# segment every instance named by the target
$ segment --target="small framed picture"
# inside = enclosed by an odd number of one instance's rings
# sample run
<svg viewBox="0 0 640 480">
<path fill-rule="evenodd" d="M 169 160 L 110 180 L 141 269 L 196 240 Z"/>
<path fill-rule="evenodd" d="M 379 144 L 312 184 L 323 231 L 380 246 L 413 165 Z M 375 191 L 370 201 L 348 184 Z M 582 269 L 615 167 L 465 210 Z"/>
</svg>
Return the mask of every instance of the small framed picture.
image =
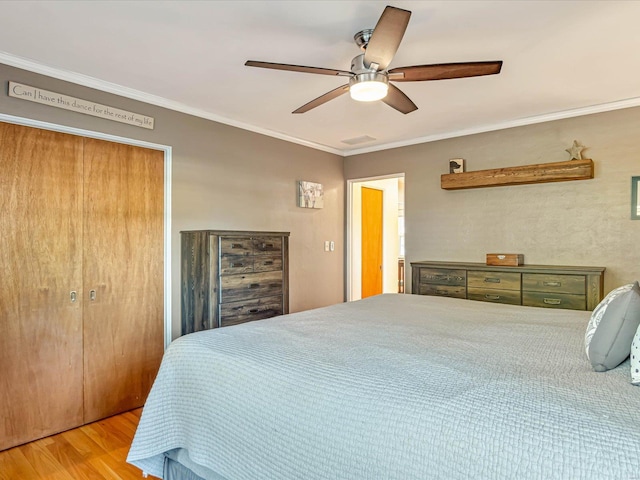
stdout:
<svg viewBox="0 0 640 480">
<path fill-rule="evenodd" d="M 461 158 L 458 158 L 454 159 L 450 159 L 449 162 L 449 173 L 463 173 L 465 170 L 465 160 Z"/>
<path fill-rule="evenodd" d="M 320 209 L 323 208 L 323 186 L 319 183 L 304 181 L 298 181 L 298 206 L 304 208 Z"/>
</svg>

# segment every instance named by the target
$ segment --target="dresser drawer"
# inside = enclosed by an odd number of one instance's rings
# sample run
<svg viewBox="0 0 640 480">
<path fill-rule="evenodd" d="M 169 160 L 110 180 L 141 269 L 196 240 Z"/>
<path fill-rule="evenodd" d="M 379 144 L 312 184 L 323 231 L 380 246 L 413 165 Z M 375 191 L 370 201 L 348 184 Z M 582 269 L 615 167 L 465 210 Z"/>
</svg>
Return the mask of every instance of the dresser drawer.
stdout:
<svg viewBox="0 0 640 480">
<path fill-rule="evenodd" d="M 581 275 L 538 274 L 529 274 L 525 273 L 523 276 L 523 290 L 535 292 L 551 292 L 571 294 L 581 295 L 585 295 L 585 288 L 586 283 L 585 276 Z"/>
<path fill-rule="evenodd" d="M 282 251 L 282 237 L 262 237 L 260 238 L 254 238 L 251 240 L 253 248 L 253 254 L 258 255 L 281 253 Z"/>
<path fill-rule="evenodd" d="M 442 269 L 420 268 L 419 284 L 434 284 L 438 285 L 461 286 L 466 287 L 466 270 Z"/>
<path fill-rule="evenodd" d="M 253 253 L 253 244 L 251 238 L 220 237 L 220 256 L 223 257 L 228 256 L 249 255 Z"/>
<path fill-rule="evenodd" d="M 255 272 L 274 271 L 282 270 L 282 255 L 257 255 L 253 257 L 253 267 Z"/>
<path fill-rule="evenodd" d="M 256 256 L 248 255 L 228 255 L 220 258 L 220 274 L 224 275 L 256 272 L 277 271 L 282 271 L 282 255 L 262 255 Z"/>
<path fill-rule="evenodd" d="M 499 303 L 519 305 L 521 304 L 521 294 L 520 290 L 495 289 L 491 288 L 485 288 L 469 287 L 467 298 L 470 300 L 474 300 Z"/>
<path fill-rule="evenodd" d="M 586 310 L 586 295 L 576 295 L 559 293 L 541 292 L 531 292 L 525 291 L 523 294 L 523 305 L 529 306 L 555 308 L 579 310 Z"/>
<path fill-rule="evenodd" d="M 283 291 L 283 279 L 281 271 L 221 276 L 220 281 L 221 290 L 220 295 L 220 302 L 224 303 L 269 296 L 282 295 Z"/>
<path fill-rule="evenodd" d="M 470 288 L 512 290 L 520 290 L 521 286 L 521 274 L 519 273 L 492 271 L 467 271 L 467 286 Z"/>
<path fill-rule="evenodd" d="M 221 327 L 239 324 L 255 320 L 265 319 L 283 314 L 283 301 L 281 296 L 274 296 L 270 297 L 249 300 L 222 304 L 218 307 L 220 308 L 219 317 L 221 320 Z"/>
<path fill-rule="evenodd" d="M 445 297 L 462 298 L 462 299 L 466 298 L 466 288 L 463 286 L 439 285 L 431 284 L 420 284 L 418 293 L 421 295 L 444 296 Z"/>
<path fill-rule="evenodd" d="M 536 265 L 496 266 L 476 262 L 440 261 L 411 262 L 412 273 L 411 278 L 412 294 L 450 296 L 475 300 L 555 308 L 593 310 L 603 298 L 604 267 Z"/>
<path fill-rule="evenodd" d="M 220 262 L 220 274 L 223 275 L 245 273 L 251 273 L 254 269 L 254 260 L 252 256 L 242 255 L 230 255 L 221 257 Z"/>
</svg>

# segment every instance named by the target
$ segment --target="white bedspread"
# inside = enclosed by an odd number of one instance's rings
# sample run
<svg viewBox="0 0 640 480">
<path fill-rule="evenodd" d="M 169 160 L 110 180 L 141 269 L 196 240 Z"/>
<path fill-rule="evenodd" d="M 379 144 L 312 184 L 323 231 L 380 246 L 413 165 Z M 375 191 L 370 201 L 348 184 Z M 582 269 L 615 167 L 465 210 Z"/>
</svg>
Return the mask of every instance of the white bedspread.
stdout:
<svg viewBox="0 0 640 480">
<path fill-rule="evenodd" d="M 604 374 L 592 371 L 584 353 L 583 342 L 589 312 L 522 307 L 417 295 L 383 295 L 359 301 L 183 336 L 170 345 L 146 405 L 127 460 L 155 476 L 162 476 L 163 451 L 185 448 L 190 458 L 228 480 L 325 479 L 640 479 L 640 388 L 630 385 L 629 362 Z"/>
</svg>

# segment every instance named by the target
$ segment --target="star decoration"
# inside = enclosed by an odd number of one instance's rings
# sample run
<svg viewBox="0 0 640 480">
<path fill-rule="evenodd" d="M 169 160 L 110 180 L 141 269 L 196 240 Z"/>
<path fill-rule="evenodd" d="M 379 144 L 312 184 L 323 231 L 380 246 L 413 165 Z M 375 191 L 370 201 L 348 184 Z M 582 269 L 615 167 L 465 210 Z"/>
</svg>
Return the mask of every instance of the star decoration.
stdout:
<svg viewBox="0 0 640 480">
<path fill-rule="evenodd" d="M 578 141 L 574 140 L 573 143 L 572 147 L 568 149 L 564 149 L 571 155 L 571 160 L 575 159 L 582 160 L 582 152 L 585 148 L 587 148 L 582 145 L 580 145 Z"/>
</svg>

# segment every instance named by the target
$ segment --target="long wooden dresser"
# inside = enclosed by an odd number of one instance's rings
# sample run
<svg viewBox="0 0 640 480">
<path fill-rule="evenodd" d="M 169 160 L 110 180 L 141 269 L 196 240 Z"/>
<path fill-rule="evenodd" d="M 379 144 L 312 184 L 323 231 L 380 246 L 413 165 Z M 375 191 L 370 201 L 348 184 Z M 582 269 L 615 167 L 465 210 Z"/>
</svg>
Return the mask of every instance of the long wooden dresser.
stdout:
<svg viewBox="0 0 640 480">
<path fill-rule="evenodd" d="M 182 334 L 213 328 L 223 327 L 289 313 L 288 265 L 288 232 L 227 231 L 221 230 L 181 231 L 181 274 Z"/>
<path fill-rule="evenodd" d="M 444 296 L 474 300 L 530 306 L 582 310 L 593 310 L 603 298 L 604 267 L 530 265 L 514 266 L 491 266 L 481 263 L 471 263 L 431 261 L 411 262 L 412 272 L 412 294 Z"/>
</svg>

